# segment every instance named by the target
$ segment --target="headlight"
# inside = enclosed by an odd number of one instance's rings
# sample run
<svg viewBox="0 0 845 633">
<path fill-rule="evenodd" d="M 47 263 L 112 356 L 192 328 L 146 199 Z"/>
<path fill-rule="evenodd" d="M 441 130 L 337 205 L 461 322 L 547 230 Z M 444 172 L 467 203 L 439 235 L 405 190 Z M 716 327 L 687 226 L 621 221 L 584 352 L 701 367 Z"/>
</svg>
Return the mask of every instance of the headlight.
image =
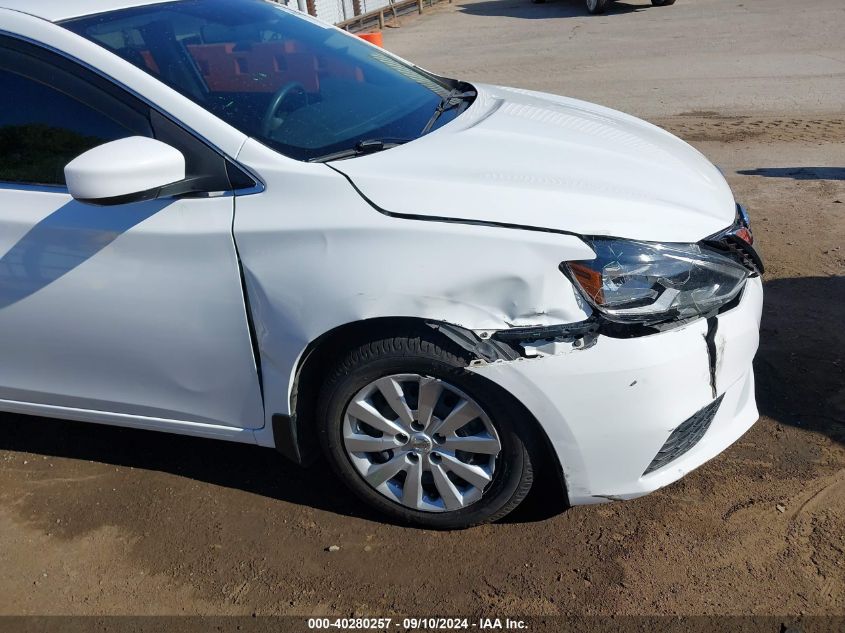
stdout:
<svg viewBox="0 0 845 633">
<path fill-rule="evenodd" d="M 589 302 L 608 319 L 621 322 L 657 323 L 662 321 L 687 318 L 707 314 L 729 302 L 738 295 L 750 271 L 729 257 L 697 244 L 664 244 L 617 239 L 587 238 L 587 242 L 596 253 L 594 260 L 566 262 L 563 266 L 567 268 Z"/>
</svg>

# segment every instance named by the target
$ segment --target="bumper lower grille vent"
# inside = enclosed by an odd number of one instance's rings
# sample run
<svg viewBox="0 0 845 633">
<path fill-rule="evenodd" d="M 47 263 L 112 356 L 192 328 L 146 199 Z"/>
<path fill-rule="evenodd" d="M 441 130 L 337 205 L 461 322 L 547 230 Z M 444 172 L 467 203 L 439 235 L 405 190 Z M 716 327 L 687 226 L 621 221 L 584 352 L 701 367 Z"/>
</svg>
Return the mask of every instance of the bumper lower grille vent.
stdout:
<svg viewBox="0 0 845 633">
<path fill-rule="evenodd" d="M 720 397 L 693 415 L 674 430 L 659 451 L 643 474 L 648 474 L 670 463 L 688 451 L 699 442 L 707 431 L 720 406 L 723 396 Z"/>
</svg>

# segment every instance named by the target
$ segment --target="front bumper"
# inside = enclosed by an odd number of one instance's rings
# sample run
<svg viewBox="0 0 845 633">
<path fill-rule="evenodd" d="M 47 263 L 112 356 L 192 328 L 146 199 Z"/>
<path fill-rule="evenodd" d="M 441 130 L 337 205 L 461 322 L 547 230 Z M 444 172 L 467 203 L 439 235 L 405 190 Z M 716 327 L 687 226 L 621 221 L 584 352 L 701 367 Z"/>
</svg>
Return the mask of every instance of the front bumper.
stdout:
<svg viewBox="0 0 845 633">
<path fill-rule="evenodd" d="M 644 474 L 675 428 L 714 402 L 704 318 L 673 330 L 637 338 L 621 339 L 600 336 L 595 346 L 532 358 L 469 367 L 475 372 L 500 385 L 521 401 L 543 427 L 562 465 L 570 503 L 574 505 L 638 497 L 673 482 L 723 451 L 757 421 L 752 361 L 758 346 L 763 292 L 760 278 L 749 278 L 738 305 L 717 317 L 715 384 L 721 403 L 701 439 L 676 459 Z"/>
</svg>

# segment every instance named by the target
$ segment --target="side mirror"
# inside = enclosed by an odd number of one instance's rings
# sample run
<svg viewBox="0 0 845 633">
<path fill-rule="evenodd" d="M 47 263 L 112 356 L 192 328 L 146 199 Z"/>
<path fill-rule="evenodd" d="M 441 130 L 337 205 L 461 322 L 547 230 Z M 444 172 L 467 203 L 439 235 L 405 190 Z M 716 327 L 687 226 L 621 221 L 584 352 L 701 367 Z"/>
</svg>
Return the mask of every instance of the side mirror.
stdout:
<svg viewBox="0 0 845 633">
<path fill-rule="evenodd" d="M 159 141 L 144 137 L 136 136 L 105 143 L 83 153 L 65 166 L 64 171 L 68 189 L 73 198 L 82 202 L 99 205 L 114 205 L 153 199 L 182 192 L 178 186 L 169 191 L 169 187 L 186 179 L 185 159 L 181 152 Z"/>
</svg>

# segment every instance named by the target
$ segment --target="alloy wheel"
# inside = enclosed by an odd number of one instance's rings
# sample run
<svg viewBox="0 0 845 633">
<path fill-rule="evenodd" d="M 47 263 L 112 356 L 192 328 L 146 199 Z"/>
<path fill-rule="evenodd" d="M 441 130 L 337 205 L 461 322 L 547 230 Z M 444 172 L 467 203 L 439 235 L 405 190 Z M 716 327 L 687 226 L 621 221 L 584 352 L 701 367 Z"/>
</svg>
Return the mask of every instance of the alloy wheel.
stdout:
<svg viewBox="0 0 845 633">
<path fill-rule="evenodd" d="M 418 511 L 439 512 L 459 510 L 478 501 L 491 483 L 502 446 L 495 428 L 486 412 L 474 399 L 444 380 L 418 374 L 397 374 L 373 380 L 353 397 L 344 411 L 342 432 L 344 449 L 352 464 L 368 485 L 392 501 Z"/>
</svg>

